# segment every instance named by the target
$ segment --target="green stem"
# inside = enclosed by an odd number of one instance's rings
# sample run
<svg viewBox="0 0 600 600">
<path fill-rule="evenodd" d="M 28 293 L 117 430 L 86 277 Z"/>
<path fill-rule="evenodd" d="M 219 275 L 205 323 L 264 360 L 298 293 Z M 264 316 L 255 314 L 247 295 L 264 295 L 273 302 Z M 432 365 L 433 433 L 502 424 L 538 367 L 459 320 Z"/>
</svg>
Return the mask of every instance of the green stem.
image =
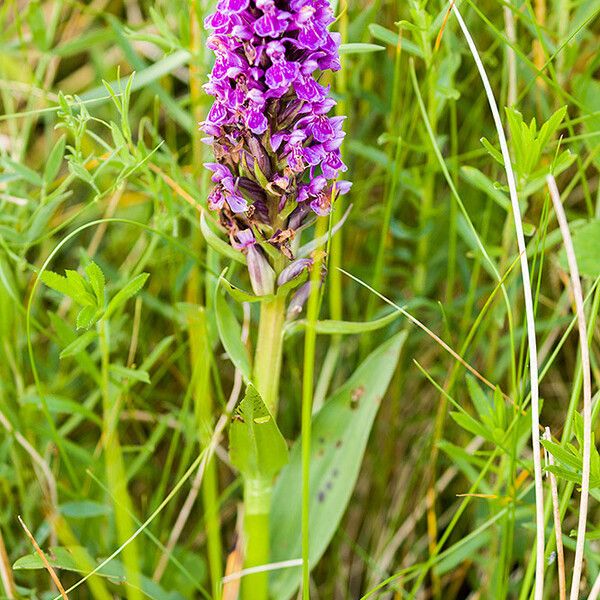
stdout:
<svg viewBox="0 0 600 600">
<path fill-rule="evenodd" d="M 273 416 L 277 414 L 283 342 L 283 328 L 285 317 L 285 296 L 277 296 L 272 300 L 261 303 L 258 335 L 254 365 L 254 385 Z M 272 487 L 271 482 L 260 478 L 246 478 L 244 482 L 244 518 L 243 522 L 245 549 L 244 569 L 268 564 L 270 560 L 269 529 L 269 517 L 271 502 Z M 250 574 L 242 580 L 241 600 L 268 600 L 268 572 Z"/>
<path fill-rule="evenodd" d="M 320 306 L 319 280 L 321 268 L 320 259 L 316 258 L 311 274 L 311 292 L 308 300 L 304 350 L 304 364 L 302 384 L 302 420 L 301 437 L 302 461 L 302 584 L 302 600 L 309 600 L 310 595 L 310 461 L 312 426 L 312 416 L 314 388 L 314 375 L 316 348 L 316 329 L 315 324 L 318 317 Z M 320 219 L 317 223 L 315 237 L 323 236 L 327 225 L 325 219 Z"/>
<path fill-rule="evenodd" d="M 285 298 L 277 296 L 272 300 L 261 303 L 259 327 L 254 366 L 254 385 L 272 414 L 276 417 L 278 405 L 278 396 L 282 357 L 283 329 L 285 314 Z"/>
<path fill-rule="evenodd" d="M 270 560 L 269 527 L 269 519 L 272 491 L 272 486 L 270 481 L 262 479 L 246 479 L 244 483 L 244 501 L 245 505 L 244 520 L 245 552 L 245 560 L 244 567 L 247 569 L 268 564 Z M 268 571 L 248 575 L 242 579 L 242 600 L 266 600 L 268 596 Z"/>
</svg>

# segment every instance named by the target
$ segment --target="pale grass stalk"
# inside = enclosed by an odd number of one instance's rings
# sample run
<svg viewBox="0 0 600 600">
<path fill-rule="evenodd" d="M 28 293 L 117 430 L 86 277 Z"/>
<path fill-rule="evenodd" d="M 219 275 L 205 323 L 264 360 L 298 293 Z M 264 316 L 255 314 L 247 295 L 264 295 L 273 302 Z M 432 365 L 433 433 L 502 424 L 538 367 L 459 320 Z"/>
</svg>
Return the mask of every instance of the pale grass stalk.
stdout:
<svg viewBox="0 0 600 600">
<path fill-rule="evenodd" d="M 508 45 L 506 49 L 507 54 L 508 70 L 508 81 L 507 102 L 509 106 L 514 106 L 517 101 L 517 75 L 516 52 Z M 516 29 L 514 15 L 510 6 L 504 6 L 504 15 L 506 35 L 508 40 L 512 43 L 516 45 Z"/>
<path fill-rule="evenodd" d="M 559 596 L 560 600 L 566 600 L 566 582 L 564 556 L 564 549 L 562 539 L 562 526 L 561 522 L 559 501 L 556 476 L 551 472 L 547 473 L 550 482 L 552 503 L 553 515 L 555 531 L 557 562 L 559 589 Z M 546 452 L 547 461 L 550 466 L 554 466 L 554 458 L 550 452 Z M 544 435 L 544 439 L 551 441 L 551 434 L 550 429 L 546 426 Z"/>
<path fill-rule="evenodd" d="M 529 351 L 530 382 L 532 415 L 531 430 L 535 487 L 536 521 L 536 569 L 535 600 L 542 600 L 543 594 L 545 561 L 544 557 L 545 545 L 545 525 L 539 425 L 539 380 L 533 299 L 529 269 L 516 183 L 505 133 L 495 97 L 488 77 L 472 37 L 456 5 L 451 1 L 455 16 L 464 35 L 480 75 L 496 127 L 503 158 L 509 188 L 521 266 Z"/>
<path fill-rule="evenodd" d="M 589 596 L 587 600 L 598 600 L 598 599 L 600 595 L 600 574 L 599 574 L 595 581 Z"/>
<path fill-rule="evenodd" d="M 575 557 L 570 595 L 570 600 L 578 600 L 583 560 L 589 497 L 590 479 L 592 388 L 587 326 L 585 318 L 583 295 L 577 261 L 567 220 L 561 201 L 559 192 L 554 178 L 550 173 L 547 177 L 547 182 L 563 240 L 569 268 L 579 332 L 583 382 L 583 457 L 581 493 Z"/>
<path fill-rule="evenodd" d="M 6 548 L 1 530 L 0 531 L 0 577 L 2 581 L 7 600 L 15 600 L 16 596 L 16 588 L 12 573 L 12 571 Z"/>
<path fill-rule="evenodd" d="M 65 590 L 60 581 L 54 569 L 48 561 L 45 555 L 37 543 L 34 537 L 20 516 L 17 517 L 26 534 L 43 563 L 50 576 L 60 593 L 60 596 L 65 600 L 69 600 Z"/>
<path fill-rule="evenodd" d="M 292 559 L 284 561 L 276 562 L 240 570 L 227 575 L 222 578 L 222 582 L 225 584 L 238 580 L 248 575 L 265 572 L 269 572 L 286 568 L 290 568 L 300 566 L 302 566 L 303 562 L 302 558 Z"/>
<path fill-rule="evenodd" d="M 466 369 L 487 387 L 492 390 L 496 390 L 496 386 L 481 374 L 443 340 L 419 320 L 400 306 L 355 276 L 341 268 L 338 268 L 340 272 L 361 285 L 398 311 L 410 321 L 422 330 L 447 352 L 452 356 Z M 505 397 L 510 400 L 506 395 Z"/>
</svg>

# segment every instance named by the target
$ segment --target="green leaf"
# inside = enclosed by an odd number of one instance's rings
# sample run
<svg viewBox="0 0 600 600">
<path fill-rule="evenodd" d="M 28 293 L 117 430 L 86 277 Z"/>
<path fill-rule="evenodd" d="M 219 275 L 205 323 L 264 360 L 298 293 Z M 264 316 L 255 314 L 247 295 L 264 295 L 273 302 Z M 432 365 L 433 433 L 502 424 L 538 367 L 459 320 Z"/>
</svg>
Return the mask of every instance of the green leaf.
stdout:
<svg viewBox="0 0 600 600">
<path fill-rule="evenodd" d="M 77 329 L 89 329 L 92 325 L 96 323 L 100 317 L 102 313 L 93 306 L 85 306 L 78 314 L 76 321 L 76 325 Z"/>
<path fill-rule="evenodd" d="M 246 265 L 246 258 L 241 252 L 236 250 L 223 240 L 211 229 L 203 212 L 200 217 L 200 229 L 208 245 L 217 252 L 223 256 L 234 260 L 242 264 Z"/>
<path fill-rule="evenodd" d="M 370 321 L 360 322 L 328 320 L 316 321 L 315 328 L 318 334 L 333 335 L 348 335 L 359 334 L 378 330 L 390 324 L 402 314 L 398 310 L 383 317 Z M 287 328 L 286 333 L 291 334 L 302 328 L 306 327 L 306 320 L 300 320 L 291 323 Z"/>
<path fill-rule="evenodd" d="M 310 486 L 310 564 L 313 568 L 328 546 L 346 509 L 354 488 L 371 428 L 380 405 L 396 367 L 406 335 L 404 331 L 393 337 L 369 355 L 345 384 L 333 394 L 314 417 L 312 435 Z M 301 554 L 301 516 L 302 478 L 301 445 L 298 440 L 292 450 L 289 464 L 282 470 L 274 490 L 271 514 L 271 561 L 280 561 L 298 558 Z M 291 597 L 299 585 L 301 577 L 300 566 L 273 572 L 271 578 L 271 597 L 286 600 Z"/>
<path fill-rule="evenodd" d="M 44 271 L 41 275 L 41 280 L 45 285 L 54 290 L 73 299 L 77 303 L 82 306 L 95 306 L 95 302 L 91 293 L 87 290 L 84 279 L 76 271 L 66 270 L 66 277 L 50 271 Z"/>
<path fill-rule="evenodd" d="M 80 546 L 70 547 L 52 547 L 48 553 L 44 553 L 47 560 L 53 568 L 78 573 L 87 573 L 91 564 L 87 548 Z M 145 595 L 153 600 L 175 600 L 181 597 L 174 592 L 167 592 L 155 582 L 144 575 L 140 575 L 140 587 Z M 109 578 L 117 583 L 126 581 L 123 563 L 113 559 L 98 571 L 97 575 Z M 35 552 L 18 559 L 13 565 L 14 570 L 41 570 L 46 568 L 40 556 Z"/>
<path fill-rule="evenodd" d="M 47 20 L 42 9 L 41 4 L 39 0 L 35 0 L 29 3 L 29 8 L 26 15 L 26 19 L 31 31 L 32 42 L 38 50 L 43 51 L 48 50 L 48 29 Z"/>
<path fill-rule="evenodd" d="M 90 330 L 78 337 L 72 342 L 65 347 L 59 355 L 61 359 L 73 356 L 82 352 L 96 339 L 97 335 L 96 331 Z"/>
<path fill-rule="evenodd" d="M 220 283 L 230 296 L 239 303 L 247 302 L 251 303 L 260 302 L 267 300 L 272 300 L 275 296 L 271 294 L 263 296 L 258 296 L 235 286 L 222 276 L 220 278 Z"/>
<path fill-rule="evenodd" d="M 6 157 L 1 160 L 6 168 L 15 172 L 20 178 L 37 187 L 41 187 L 43 185 L 43 181 L 38 173 L 25 165 Z"/>
<path fill-rule="evenodd" d="M 400 42 L 402 50 L 417 57 L 422 58 L 424 57 L 422 50 L 414 43 L 404 37 L 400 41 L 399 34 L 380 25 L 376 24 L 369 24 L 369 31 L 374 38 L 397 48 L 398 43 Z"/>
<path fill-rule="evenodd" d="M 504 166 L 504 160 L 501 152 L 496 149 L 485 137 L 481 137 L 480 141 L 486 150 L 500 165 Z"/>
<path fill-rule="evenodd" d="M 573 245 L 580 273 L 585 276 L 595 278 L 600 277 L 600 219 L 595 219 L 576 230 L 573 235 Z M 566 254 L 563 248 L 560 253 L 560 262 L 564 269 L 568 269 Z"/>
<path fill-rule="evenodd" d="M 362 54 L 382 51 L 385 50 L 385 47 L 376 44 L 368 43 L 347 43 L 340 45 L 339 50 L 340 54 Z"/>
<path fill-rule="evenodd" d="M 110 514 L 112 510 L 110 506 L 87 500 L 80 501 L 66 502 L 58 506 L 61 514 L 69 518 L 82 519 L 86 519 L 98 517 L 104 517 Z"/>
<path fill-rule="evenodd" d="M 98 306 L 103 306 L 105 298 L 104 297 L 105 283 L 106 283 L 104 274 L 98 265 L 91 261 L 85 268 L 85 272 L 89 280 L 91 286 L 97 299 Z"/>
<path fill-rule="evenodd" d="M 560 445 L 549 440 L 541 440 L 543 447 L 552 454 L 555 459 L 563 466 L 569 467 L 578 471 L 582 469 L 582 462 L 580 458 L 574 455 L 569 451 Z"/>
<path fill-rule="evenodd" d="M 76 177 L 82 180 L 87 183 L 98 193 L 100 192 L 91 173 L 81 164 L 72 160 L 69 160 L 68 165 L 69 171 Z"/>
<path fill-rule="evenodd" d="M 449 414 L 456 422 L 461 427 L 465 430 L 475 435 L 480 436 L 489 441 L 495 442 L 493 432 L 489 430 L 475 419 L 466 413 L 453 411 Z"/>
<path fill-rule="evenodd" d="M 247 349 L 241 339 L 241 328 L 226 300 L 220 292 L 219 285 L 216 286 L 214 299 L 215 313 L 218 332 L 224 348 L 235 367 L 240 370 L 246 381 L 250 381 L 251 377 L 251 368 L 250 357 Z"/>
<path fill-rule="evenodd" d="M 44 183 L 47 185 L 53 182 L 59 171 L 64 155 L 66 140 L 66 136 L 62 135 L 55 144 L 48 158 L 44 169 L 43 178 Z"/>
<path fill-rule="evenodd" d="M 268 409 L 258 392 L 252 385 L 248 385 L 243 399 L 237 407 L 232 418 L 229 433 L 229 450 L 231 462 L 245 478 L 271 480 L 288 461 L 288 451 L 287 444 Z"/>
<path fill-rule="evenodd" d="M 149 383 L 151 382 L 148 371 L 138 369 L 130 368 L 114 364 L 110 364 L 110 372 L 122 379 L 131 379 L 145 383 Z"/>
<path fill-rule="evenodd" d="M 485 193 L 500 206 L 506 211 L 510 211 L 511 205 L 510 201 L 504 193 L 498 189 L 490 179 L 483 173 L 474 167 L 466 166 L 461 166 L 460 173 L 464 180 L 465 180 L 476 188 Z"/>
<path fill-rule="evenodd" d="M 105 317 L 108 318 L 120 307 L 132 297 L 139 293 L 139 292 L 145 284 L 149 276 L 149 273 L 142 273 L 131 280 L 112 298 L 108 305 Z"/>
</svg>

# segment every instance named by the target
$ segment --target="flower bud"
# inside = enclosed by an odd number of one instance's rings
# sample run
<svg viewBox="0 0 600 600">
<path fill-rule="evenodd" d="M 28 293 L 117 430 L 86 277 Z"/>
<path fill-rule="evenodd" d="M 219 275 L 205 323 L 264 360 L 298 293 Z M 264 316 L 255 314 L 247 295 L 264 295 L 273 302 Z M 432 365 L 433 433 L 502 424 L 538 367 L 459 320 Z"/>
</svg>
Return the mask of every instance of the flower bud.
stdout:
<svg viewBox="0 0 600 600">
<path fill-rule="evenodd" d="M 280 274 L 277 281 L 278 286 L 281 286 L 291 281 L 301 275 L 303 271 L 310 268 L 313 264 L 313 260 L 309 258 L 302 258 L 294 261 L 283 270 Z"/>
<path fill-rule="evenodd" d="M 274 290 L 275 277 L 275 273 L 262 251 L 262 250 L 255 245 L 249 247 L 246 255 L 247 259 L 248 270 L 253 291 L 258 296 L 263 296 L 273 294 Z"/>
</svg>

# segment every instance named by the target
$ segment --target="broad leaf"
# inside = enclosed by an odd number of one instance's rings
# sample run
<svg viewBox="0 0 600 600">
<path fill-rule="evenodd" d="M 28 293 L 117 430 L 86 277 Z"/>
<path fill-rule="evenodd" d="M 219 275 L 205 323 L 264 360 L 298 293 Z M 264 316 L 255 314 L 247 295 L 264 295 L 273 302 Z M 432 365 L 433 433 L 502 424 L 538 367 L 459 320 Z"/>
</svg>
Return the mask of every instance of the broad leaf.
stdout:
<svg viewBox="0 0 600 600">
<path fill-rule="evenodd" d="M 231 462 L 245 478 L 271 480 L 288 461 L 288 450 L 286 442 L 268 409 L 258 392 L 252 385 L 248 385 L 244 398 L 237 407 L 232 418 L 229 433 L 229 450 Z"/>
<path fill-rule="evenodd" d="M 396 367 L 407 333 L 401 332 L 370 354 L 352 376 L 324 405 L 314 417 L 312 435 L 310 486 L 310 566 L 314 566 L 322 556 L 333 536 L 345 511 L 354 488 L 371 428 L 383 397 Z M 301 556 L 301 516 L 302 506 L 301 445 L 299 441 L 293 447 L 289 464 L 283 469 L 274 489 L 271 517 L 271 561 L 295 560 Z M 301 578 L 300 566 L 273 572 L 271 576 L 271 596 L 280 600 L 288 600 L 299 586 Z"/>
</svg>

